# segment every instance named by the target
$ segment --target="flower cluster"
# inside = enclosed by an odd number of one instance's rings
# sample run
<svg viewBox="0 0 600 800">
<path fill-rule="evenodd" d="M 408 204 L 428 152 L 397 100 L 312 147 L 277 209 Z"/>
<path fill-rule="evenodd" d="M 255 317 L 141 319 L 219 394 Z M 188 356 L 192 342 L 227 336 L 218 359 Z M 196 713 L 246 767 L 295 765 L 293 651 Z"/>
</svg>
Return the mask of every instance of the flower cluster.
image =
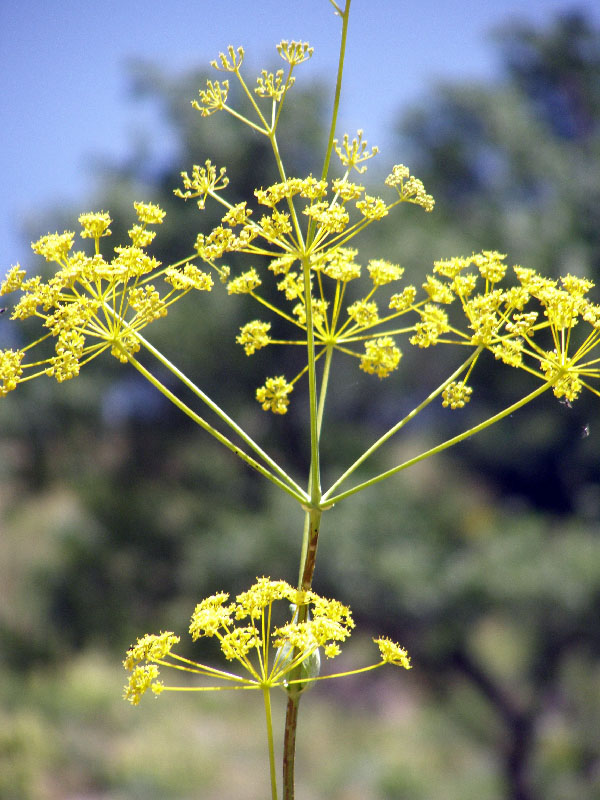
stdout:
<svg viewBox="0 0 600 800">
<path fill-rule="evenodd" d="M 75 233 L 70 231 L 45 235 L 32 245 L 33 251 L 58 266 L 57 270 L 45 283 L 39 275 L 28 279 L 19 265 L 12 266 L 0 288 L 2 296 L 18 291 L 22 293 L 12 311 L 12 320 L 23 320 L 33 317 L 40 319 L 47 332 L 34 342 L 20 349 L 0 351 L 0 396 L 5 395 L 20 383 L 43 374 L 54 377 L 59 383 L 77 376 L 82 366 L 107 349 L 122 362 L 127 362 L 140 347 L 138 334 L 144 327 L 167 314 L 167 308 L 191 290 L 209 291 L 213 284 L 211 276 L 187 261 L 165 268 L 144 249 L 154 240 L 155 232 L 148 226 L 162 223 L 165 212 L 155 204 L 135 202 L 137 222 L 129 231 L 131 244 L 115 248 L 116 255 L 108 262 L 100 252 L 100 240 L 110 235 L 111 218 L 105 211 L 80 215 L 81 238 L 94 240 L 94 253 L 88 254 L 82 250 L 73 250 Z M 29 354 L 38 348 L 42 350 L 40 356 L 28 361 Z M 164 282 L 161 292 L 152 281 L 159 278 Z"/>
<path fill-rule="evenodd" d="M 202 167 L 194 166 L 191 179 L 184 172 L 184 190 L 176 190 L 180 198 L 198 198 L 202 208 L 208 195 L 227 207 L 221 223 L 207 235 L 198 234 L 195 251 L 212 268 L 219 269 L 218 260 L 230 252 L 242 252 L 268 261 L 268 272 L 264 275 L 256 265 L 227 280 L 228 294 L 248 294 L 295 328 L 295 334 L 285 339 L 275 339 L 270 335 L 271 323 L 257 318 L 243 325 L 237 338 L 248 356 L 269 345 L 306 346 L 310 335 L 314 338 L 318 358 L 333 350 L 358 358 L 362 371 L 385 378 L 398 368 L 402 354 L 393 336 L 414 330 L 413 325 L 397 328 L 396 319 L 414 309 L 415 287 L 407 286 L 393 294 L 393 285 L 401 280 L 404 270 L 398 265 L 382 259 L 372 259 L 365 268 L 370 280 L 365 296 L 351 303 L 347 303 L 347 285 L 361 277 L 364 268 L 356 261 L 357 251 L 345 244 L 368 225 L 384 216 L 398 203 L 409 202 L 431 210 L 432 200 L 422 189 L 422 184 L 400 164 L 388 177 L 387 183 L 398 190 L 398 198 L 389 203 L 365 192 L 365 187 L 349 180 L 347 172 L 374 153 L 366 153 L 362 139 L 349 142 L 346 137 L 341 153 L 342 163 L 348 167 L 345 175 L 331 182 L 312 177 L 290 178 L 254 192 L 257 203 L 268 211 L 256 216 L 246 202 L 230 206 L 219 191 L 226 186 L 226 176 L 209 162 Z M 304 370 L 290 380 L 282 375 L 270 378 L 255 393 L 263 409 L 278 414 L 287 413 L 290 394 Z M 270 272 L 277 288 L 291 305 L 288 309 L 273 305 L 261 293 L 261 287 Z M 390 288 L 382 306 L 375 295 L 382 287 Z"/>
<path fill-rule="evenodd" d="M 596 394 L 600 393 L 589 381 L 600 377 L 598 358 L 590 356 L 600 341 L 600 306 L 588 299 L 587 294 L 594 285 L 591 281 L 570 275 L 554 280 L 543 277 L 533 270 L 515 266 L 513 272 L 516 279 L 510 286 L 501 286 L 507 275 L 506 255 L 493 251 L 484 251 L 470 256 L 437 261 L 434 265 L 434 274 L 429 276 L 423 286 L 430 301 L 415 308 L 420 317 L 410 342 L 422 348 L 429 347 L 441 342 L 468 345 L 480 350 L 487 349 L 497 359 L 510 366 L 523 369 L 551 384 L 556 397 L 572 401 L 586 388 Z M 469 401 L 472 389 L 462 380 L 448 385 L 443 394 L 443 404 L 458 409 Z M 458 302 L 467 324 L 466 328 L 451 319 L 451 306 Z"/>
<path fill-rule="evenodd" d="M 249 677 L 245 677 L 195 662 L 174 653 L 173 648 L 180 639 L 171 632 L 143 636 L 128 651 L 123 665 L 130 674 L 124 697 L 136 706 L 148 688 L 157 695 L 166 690 L 175 691 L 178 687 L 167 687 L 159 679 L 159 667 L 168 667 L 223 682 L 219 685 L 195 687 L 199 691 L 228 688 L 249 688 L 262 689 L 280 686 L 290 692 L 295 687 L 301 690 L 318 678 L 320 650 L 330 659 L 340 654 L 339 644 L 348 639 L 354 626 L 350 609 L 338 601 L 327 599 L 311 591 L 299 591 L 283 580 L 274 581 L 264 577 L 230 603 L 228 593 L 221 592 L 207 598 L 197 605 L 192 615 L 189 631 L 193 641 L 203 638 L 216 638 L 226 659 L 237 662 Z M 378 663 L 346 674 L 354 674 L 389 663 L 409 669 L 410 661 L 405 650 L 386 638 L 374 640 L 379 647 L 381 659 Z M 282 602 L 291 617 L 277 626 L 274 621 L 277 613 L 274 605 Z"/>
</svg>

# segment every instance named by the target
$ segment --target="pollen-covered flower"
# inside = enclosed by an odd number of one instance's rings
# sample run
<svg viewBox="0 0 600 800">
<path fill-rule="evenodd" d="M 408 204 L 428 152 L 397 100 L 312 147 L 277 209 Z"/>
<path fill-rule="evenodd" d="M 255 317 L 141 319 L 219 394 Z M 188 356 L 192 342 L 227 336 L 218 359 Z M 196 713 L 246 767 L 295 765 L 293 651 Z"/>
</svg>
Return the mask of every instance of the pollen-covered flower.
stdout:
<svg viewBox="0 0 600 800">
<path fill-rule="evenodd" d="M 250 293 L 259 286 L 261 285 L 261 281 L 255 269 L 251 267 L 251 269 L 243 273 L 229 282 L 227 288 L 229 294 L 241 294 Z"/>
<path fill-rule="evenodd" d="M 74 232 L 68 232 L 66 231 L 62 234 L 55 233 L 53 234 L 48 234 L 32 244 L 32 248 L 34 252 L 43 256 L 48 261 L 62 262 L 67 256 L 73 245 Z"/>
<path fill-rule="evenodd" d="M 21 288 L 26 271 L 21 268 L 19 264 L 16 264 L 10 269 L 0 287 L 0 295 L 8 294 Z"/>
<path fill-rule="evenodd" d="M 193 640 L 203 636 L 215 636 L 220 628 L 227 628 L 233 624 L 233 618 L 234 606 L 226 604 L 229 598 L 229 594 L 224 592 L 220 592 L 204 600 L 196 606 L 195 610 L 192 616 L 189 630 Z"/>
<path fill-rule="evenodd" d="M 182 271 L 174 267 L 167 268 L 164 273 L 164 279 L 176 289 L 184 291 L 195 289 L 199 291 L 210 291 L 213 286 L 213 278 L 207 273 L 202 271 L 192 264 L 186 264 Z"/>
<path fill-rule="evenodd" d="M 427 193 L 421 180 L 411 176 L 408 168 L 404 165 L 400 164 L 395 166 L 390 174 L 385 180 L 386 185 L 396 188 L 401 200 L 405 202 L 409 202 L 423 207 L 425 211 L 430 212 L 433 210 L 435 203 L 434 198 Z"/>
<path fill-rule="evenodd" d="M 323 230 L 329 233 L 338 233 L 344 230 L 349 222 L 349 215 L 345 207 L 336 203 L 329 204 L 324 201 L 313 204 L 304 208 L 303 212 L 313 219 Z"/>
<path fill-rule="evenodd" d="M 358 300 L 347 308 L 347 312 L 351 319 L 359 326 L 363 328 L 376 324 L 379 320 L 378 308 L 375 301 Z"/>
<path fill-rule="evenodd" d="M 404 269 L 398 265 L 383 259 L 371 259 L 367 266 L 368 271 L 375 288 L 400 279 L 404 273 Z"/>
<path fill-rule="evenodd" d="M 334 280 L 338 280 L 345 283 L 360 277 L 361 273 L 361 266 L 354 259 L 358 251 L 351 248 L 339 247 L 327 252 L 326 257 L 326 266 L 323 267 L 323 273 Z"/>
<path fill-rule="evenodd" d="M 416 288 L 410 284 L 409 286 L 405 287 L 401 293 L 394 294 L 390 299 L 389 307 L 399 312 L 403 312 L 410 308 L 414 302 L 416 295 Z"/>
<path fill-rule="evenodd" d="M 124 691 L 124 698 L 128 700 L 133 706 L 138 705 L 142 697 L 149 688 L 157 695 L 162 691 L 162 684 L 157 679 L 159 675 L 159 668 L 154 664 L 148 664 L 146 665 L 140 665 L 134 668 L 129 678 L 128 683 Z"/>
<path fill-rule="evenodd" d="M 432 301 L 436 303 L 449 304 L 454 300 L 454 296 L 448 285 L 440 281 L 430 274 L 423 286 Z"/>
<path fill-rule="evenodd" d="M 402 354 L 391 336 L 385 336 L 365 342 L 365 352 L 361 358 L 360 367 L 363 371 L 371 374 L 375 374 L 380 378 L 387 377 L 392 371 L 396 369 L 400 361 Z"/>
<path fill-rule="evenodd" d="M 268 333 L 271 327 L 271 323 L 254 320 L 241 327 L 240 333 L 236 338 L 237 343 L 243 345 L 245 350 L 246 355 L 252 355 L 255 351 L 268 345 L 270 341 Z"/>
<path fill-rule="evenodd" d="M 348 639 L 355 625 L 350 608 L 339 601 L 321 596 L 311 590 L 299 590 L 285 581 L 261 577 L 248 589 L 231 600 L 228 593 L 220 592 L 201 601 L 194 610 L 189 629 L 193 641 L 197 642 L 205 637 L 216 639 L 226 660 L 237 663 L 243 673 L 239 675 L 180 656 L 173 649 L 180 639 L 171 632 L 143 636 L 128 650 L 124 665 L 131 674 L 125 690 L 125 698 L 136 706 L 148 688 L 156 694 L 172 691 L 201 691 L 245 688 L 264 691 L 279 686 L 291 695 L 297 695 L 317 681 L 370 671 L 387 663 L 410 668 L 409 660 L 405 650 L 386 638 L 373 640 L 380 646 L 381 662 L 331 676 L 320 675 L 321 650 L 328 659 L 340 655 L 340 645 Z M 167 685 L 158 679 L 160 668 L 172 668 L 177 676 L 187 672 L 194 680 L 207 677 L 213 685 Z"/>
<path fill-rule="evenodd" d="M 293 389 L 293 385 L 288 383 L 283 376 L 272 378 L 268 378 L 264 386 L 260 387 L 256 392 L 256 398 L 265 411 L 269 410 L 277 414 L 286 414 L 289 403 L 289 395 Z"/>
<path fill-rule="evenodd" d="M 409 340 L 411 344 L 424 348 L 436 345 L 441 336 L 450 330 L 448 316 L 445 311 L 428 302 L 419 312 L 422 320 L 415 325 L 415 333 Z"/>
<path fill-rule="evenodd" d="M 335 194 L 340 196 L 343 201 L 353 200 L 359 198 L 366 188 L 361 185 L 342 179 L 335 179 L 332 183 L 332 187 Z"/>
<path fill-rule="evenodd" d="M 388 208 L 385 202 L 380 198 L 368 195 L 365 195 L 364 198 L 356 203 L 356 207 L 366 219 L 373 220 L 381 219 L 388 214 Z"/>
<path fill-rule="evenodd" d="M 410 660 L 406 650 L 385 636 L 372 640 L 378 645 L 382 659 L 386 663 L 393 664 L 407 669 L 411 669 Z"/>
<path fill-rule="evenodd" d="M 123 662 L 126 669 L 131 670 L 139 663 L 146 660 L 155 661 L 163 660 L 171 651 L 172 647 L 180 641 L 180 637 L 169 631 L 163 632 L 159 635 L 147 634 L 137 640 L 136 644 L 131 647 L 127 652 L 125 661 Z"/>
<path fill-rule="evenodd" d="M 0 352 L 0 379 L 2 383 L 0 385 L 0 396 L 3 397 L 9 392 L 15 389 L 22 374 L 22 370 L 21 363 L 25 355 L 24 351 L 14 351 L 10 349 Z"/>
<path fill-rule="evenodd" d="M 166 214 L 167 213 L 156 204 L 141 202 L 134 202 L 134 207 L 140 221 L 145 224 L 162 224 L 162 223 Z"/>
<path fill-rule="evenodd" d="M 503 262 L 507 254 L 502 254 L 495 251 L 483 251 L 482 253 L 473 256 L 472 260 L 479 270 L 480 274 L 491 284 L 499 282 L 505 275 L 507 267 Z"/>
<path fill-rule="evenodd" d="M 82 238 L 87 237 L 97 239 L 111 234 L 109 227 L 111 219 L 108 213 L 102 212 L 90 212 L 79 216 L 78 220 L 83 227 Z"/>
<path fill-rule="evenodd" d="M 304 292 L 304 283 L 303 276 L 295 272 L 288 272 L 282 280 L 277 284 L 277 288 L 281 291 L 285 293 L 286 299 L 291 301 L 303 296 Z"/>
</svg>

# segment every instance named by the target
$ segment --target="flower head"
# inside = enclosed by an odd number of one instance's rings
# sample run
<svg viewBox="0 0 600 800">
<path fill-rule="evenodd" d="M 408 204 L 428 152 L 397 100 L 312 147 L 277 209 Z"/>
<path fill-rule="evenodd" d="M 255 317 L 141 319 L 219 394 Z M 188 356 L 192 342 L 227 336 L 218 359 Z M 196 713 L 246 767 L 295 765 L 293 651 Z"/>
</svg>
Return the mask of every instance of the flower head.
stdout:
<svg viewBox="0 0 600 800">
<path fill-rule="evenodd" d="M 39 276 L 27 279 L 18 265 L 11 268 L 0 288 L 1 293 L 22 292 L 11 314 L 13 321 L 37 317 L 45 331 L 37 340 L 15 352 L 11 350 L 0 351 L 0 397 L 14 389 L 19 383 L 45 374 L 61 382 L 77 377 L 82 366 L 107 350 L 124 364 L 140 349 L 139 332 L 148 325 L 165 316 L 170 306 L 192 289 L 211 290 L 212 278 L 189 262 L 181 269 L 169 267 L 162 271 L 160 262 L 145 251 L 145 243 L 151 240 L 147 226 L 161 223 L 166 213 L 156 204 L 139 202 L 134 204 L 139 223 L 130 232 L 134 244 L 114 247 L 114 256 L 109 262 L 99 251 L 100 240 L 110 235 L 110 215 L 105 212 L 92 212 L 80 215 L 81 237 L 95 239 L 94 255 L 73 249 L 75 234 L 69 231 L 45 235 L 32 245 L 35 252 L 58 265 L 55 273 L 46 282 Z M 150 281 L 161 276 L 166 280 L 161 286 Z M 30 360 L 30 354 L 35 351 L 38 355 Z"/>
<path fill-rule="evenodd" d="M 381 654 L 381 661 L 374 665 L 331 676 L 320 676 L 320 652 L 330 659 L 340 654 L 340 645 L 348 639 L 355 625 L 350 608 L 337 600 L 324 597 L 311 590 L 300 591 L 285 581 L 261 577 L 246 591 L 239 593 L 232 602 L 228 593 L 220 592 L 201 601 L 193 612 L 189 630 L 194 642 L 209 637 L 216 639 L 226 660 L 242 667 L 242 674 L 238 675 L 179 656 L 173 651 L 180 638 L 170 632 L 143 636 L 128 650 L 124 665 L 130 675 L 124 696 L 135 706 L 149 688 L 156 694 L 179 689 L 158 680 L 159 668 L 168 668 L 220 682 L 216 685 L 194 687 L 199 691 L 229 688 L 269 689 L 280 686 L 292 695 L 303 691 L 315 681 L 365 671 L 390 663 L 409 668 L 409 660 L 405 650 L 387 639 L 377 639 Z"/>
</svg>

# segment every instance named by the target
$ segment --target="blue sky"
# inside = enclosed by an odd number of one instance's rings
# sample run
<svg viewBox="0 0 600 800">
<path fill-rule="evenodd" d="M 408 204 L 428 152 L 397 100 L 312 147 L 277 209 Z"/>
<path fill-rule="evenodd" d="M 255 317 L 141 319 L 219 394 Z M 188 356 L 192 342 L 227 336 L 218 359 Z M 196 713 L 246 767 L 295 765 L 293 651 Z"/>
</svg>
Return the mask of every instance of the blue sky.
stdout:
<svg viewBox="0 0 600 800">
<path fill-rule="evenodd" d="M 139 58 L 152 61 L 173 75 L 207 63 L 229 44 L 244 44 L 250 69 L 273 64 L 274 45 L 283 38 L 307 40 L 316 48 L 314 58 L 298 72 L 298 80 L 334 74 L 340 25 L 327 0 L 175 0 L 169 3 L 146 0 L 60 0 L 21 0 L 0 3 L 0 94 L 3 109 L 0 140 L 4 186 L 0 198 L 0 274 L 18 260 L 33 267 L 35 260 L 22 234 L 25 223 L 35 218 L 36 211 L 67 204 L 86 212 L 95 181 L 91 161 L 98 157 L 118 161 L 127 155 L 133 138 L 149 124 L 159 124 L 153 109 L 132 102 L 128 95 L 127 60 Z M 538 24 L 548 23 L 557 13 L 575 7 L 591 12 L 600 22 L 600 10 L 589 0 L 574 4 L 559 0 L 498 0 L 488 3 L 483 0 L 352 0 L 340 133 L 363 127 L 370 144 L 380 144 L 385 158 L 385 130 L 401 109 L 420 99 L 438 81 L 489 80 L 498 74 L 498 56 L 488 36 L 491 31 L 514 17 Z M 387 154 L 391 163 L 402 159 L 400 154 Z M 163 131 L 166 148 L 169 131 Z"/>
</svg>

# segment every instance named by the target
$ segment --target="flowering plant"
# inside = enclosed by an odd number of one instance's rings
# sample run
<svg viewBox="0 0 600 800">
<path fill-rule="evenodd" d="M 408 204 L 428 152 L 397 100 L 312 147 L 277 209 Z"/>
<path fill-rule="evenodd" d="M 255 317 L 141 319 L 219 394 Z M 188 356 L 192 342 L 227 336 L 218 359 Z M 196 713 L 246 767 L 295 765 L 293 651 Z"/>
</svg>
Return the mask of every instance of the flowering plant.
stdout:
<svg viewBox="0 0 600 800">
<path fill-rule="evenodd" d="M 547 391 L 570 403 L 585 389 L 598 396 L 599 358 L 594 355 L 600 334 L 600 306 L 588 298 L 593 282 L 570 274 L 554 281 L 517 265 L 509 272 L 504 254 L 490 251 L 438 261 L 419 287 L 403 283 L 403 267 L 383 259 L 370 259 L 364 271 L 352 242 L 363 231 L 406 203 L 431 213 L 435 200 L 403 164 L 392 166 L 379 196 L 369 194 L 359 180 L 378 149 L 369 149 L 362 132 L 337 140 L 335 134 L 351 0 L 343 6 L 329 0 L 342 25 L 339 65 L 330 131 L 320 176 L 287 176 L 276 137 L 282 110 L 295 80 L 294 70 L 314 54 L 308 43 L 283 41 L 276 48 L 286 67 L 274 73 L 262 70 L 252 90 L 242 72 L 244 49 L 231 47 L 211 65 L 231 78 L 208 82 L 192 105 L 204 116 L 225 111 L 269 140 L 280 180 L 254 192 L 254 198 L 233 205 L 227 198 L 227 172 L 208 161 L 184 173 L 175 195 L 204 209 L 209 199 L 224 209 L 219 226 L 198 234 L 191 255 L 165 267 L 148 252 L 166 213 L 154 203 L 135 203 L 136 221 L 129 231 L 130 244 L 115 247 L 113 258 L 102 252 L 112 220 L 104 210 L 80 215 L 81 238 L 93 240 L 93 252 L 74 248 L 75 232 L 47 234 L 33 244 L 33 251 L 58 267 L 50 279 L 28 277 L 18 264 L 10 269 L 0 288 L 0 294 L 22 293 L 10 312 L 13 320 L 38 318 L 44 331 L 32 344 L 0 352 L 0 396 L 4 396 L 25 382 L 46 374 L 60 382 L 77 377 L 82 367 L 105 351 L 138 371 L 183 413 L 302 507 L 305 517 L 297 584 L 263 578 L 232 602 L 224 591 L 202 601 L 193 612 L 190 629 L 193 640 L 216 636 L 225 660 L 237 662 L 246 676 L 209 666 L 174 653 L 180 638 L 171 632 L 143 636 L 128 652 L 124 664 L 130 675 L 124 695 L 136 706 L 144 692 L 258 689 L 263 692 L 266 713 L 272 798 L 278 798 L 269 691 L 278 686 L 287 692 L 282 795 L 288 800 L 294 796 L 294 753 L 299 704 L 304 691 L 315 681 L 369 670 L 387 664 L 410 668 L 409 656 L 399 644 L 378 637 L 379 659 L 375 664 L 334 675 L 320 675 L 320 651 L 331 660 L 355 627 L 349 607 L 314 593 L 313 579 L 323 514 L 337 503 L 489 427 Z M 215 277 L 230 294 L 247 294 L 269 318 L 245 322 L 235 339 L 249 357 L 265 346 L 302 348 L 306 362 L 296 375 L 279 374 L 266 377 L 255 398 L 266 412 L 286 415 L 296 383 L 307 379 L 310 452 L 302 480 L 296 480 L 220 406 L 151 343 L 141 331 L 169 314 L 172 305 L 189 293 L 215 291 Z M 463 357 L 438 386 L 378 438 L 324 490 L 321 484 L 321 430 L 336 357 L 356 358 L 359 369 L 381 381 L 400 369 L 400 336 L 420 350 L 444 344 L 462 350 Z M 457 410 L 472 400 L 471 374 L 486 351 L 505 365 L 528 372 L 535 384 L 530 392 L 494 415 L 402 463 L 352 485 L 351 477 L 370 457 L 434 401 Z M 229 429 L 227 435 L 198 413 L 137 357 L 140 350 L 153 357 Z M 228 104 L 229 80 L 237 80 L 255 116 L 247 117 Z M 255 262 L 235 277 L 222 260 L 229 252 L 250 255 Z M 159 681 L 160 669 L 173 669 L 206 683 L 178 686 Z M 260 287 L 272 280 L 282 296 L 279 304 L 270 301 Z M 349 283 L 362 287 L 358 299 L 350 301 Z M 329 178 L 334 153 L 340 162 L 336 177 Z M 280 604 L 289 606 L 289 614 L 277 617 Z M 272 335 L 274 320 L 286 334 Z"/>
</svg>

